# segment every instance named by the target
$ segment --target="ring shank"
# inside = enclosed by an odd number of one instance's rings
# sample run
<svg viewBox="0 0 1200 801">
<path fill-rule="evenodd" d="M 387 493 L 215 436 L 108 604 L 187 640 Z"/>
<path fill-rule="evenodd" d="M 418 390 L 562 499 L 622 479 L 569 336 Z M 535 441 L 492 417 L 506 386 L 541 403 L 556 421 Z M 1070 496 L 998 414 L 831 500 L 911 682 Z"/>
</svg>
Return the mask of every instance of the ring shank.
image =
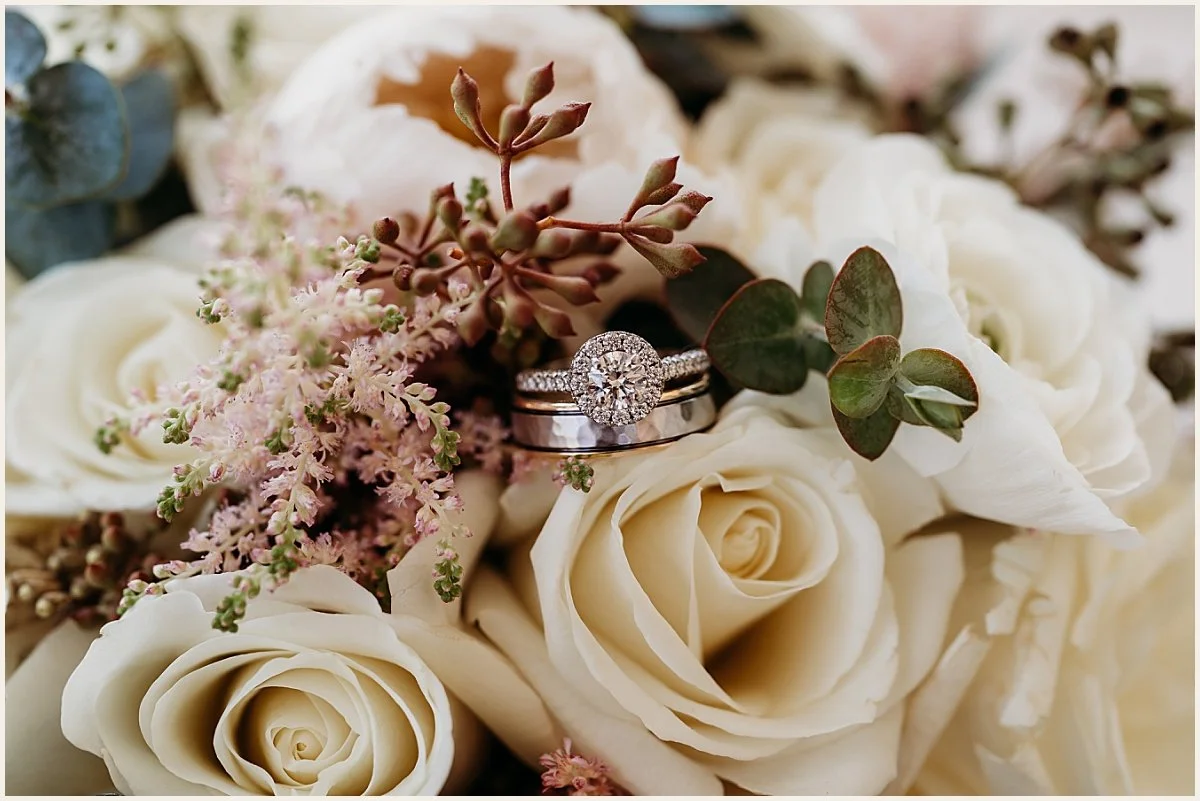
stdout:
<svg viewBox="0 0 1200 801">
<path fill-rule="evenodd" d="M 646 416 L 633 424 L 618 426 L 607 426 L 597 423 L 581 413 L 556 413 L 517 409 L 512 413 L 511 427 L 513 442 L 527 449 L 565 454 L 582 454 L 634 449 L 667 443 L 707 429 L 716 421 L 716 408 L 710 392 L 702 392 L 657 406 Z"/>
</svg>

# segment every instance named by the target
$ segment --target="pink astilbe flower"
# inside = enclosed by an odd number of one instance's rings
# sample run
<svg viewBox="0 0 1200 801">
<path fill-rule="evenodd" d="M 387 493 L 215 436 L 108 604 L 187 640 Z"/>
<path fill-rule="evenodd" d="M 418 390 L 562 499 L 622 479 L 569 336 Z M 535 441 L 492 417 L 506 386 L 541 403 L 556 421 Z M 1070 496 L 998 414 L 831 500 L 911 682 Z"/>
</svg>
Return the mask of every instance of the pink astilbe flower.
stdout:
<svg viewBox="0 0 1200 801">
<path fill-rule="evenodd" d="M 563 747 L 540 757 L 539 762 L 543 768 L 542 779 L 543 795 L 606 796 L 627 795 L 625 791 L 611 779 L 607 765 L 600 760 L 572 753 L 571 739 L 565 739 Z"/>
<path fill-rule="evenodd" d="M 368 583 L 423 536 L 460 534 L 447 516 L 461 507 L 450 472 L 457 463 L 458 435 L 450 430 L 449 405 L 436 400 L 436 389 L 412 379 L 417 364 L 456 344 L 454 317 L 474 299 L 466 284 L 457 284 L 445 294 L 419 298 L 404 308 L 384 303 L 384 290 L 360 285 L 373 254 L 335 234 L 344 221 L 314 196 L 287 190 L 273 194 L 242 172 L 226 200 L 233 220 L 220 263 L 206 277 L 198 317 L 222 324 L 227 337 L 215 362 L 197 367 L 190 380 L 164 393 L 165 405 L 136 413 L 129 424 L 143 428 L 159 415 L 166 440 L 193 445 L 199 457 L 176 470 L 175 483 L 160 495 L 159 514 L 170 520 L 188 498 L 219 482 L 237 489 L 237 497 L 216 510 L 205 529 L 194 531 L 184 547 L 202 556 L 170 576 L 249 569 L 219 609 L 215 626 L 234 630 L 247 599 L 279 583 L 303 564 L 332 564 Z M 339 505 L 335 531 L 320 531 L 323 521 L 332 524 L 333 495 L 352 491 L 356 481 L 363 489 L 357 502 L 362 530 L 347 529 L 349 516 Z M 387 514 L 375 514 L 371 504 L 391 507 Z M 127 593 L 126 609 L 140 593 Z"/>
</svg>

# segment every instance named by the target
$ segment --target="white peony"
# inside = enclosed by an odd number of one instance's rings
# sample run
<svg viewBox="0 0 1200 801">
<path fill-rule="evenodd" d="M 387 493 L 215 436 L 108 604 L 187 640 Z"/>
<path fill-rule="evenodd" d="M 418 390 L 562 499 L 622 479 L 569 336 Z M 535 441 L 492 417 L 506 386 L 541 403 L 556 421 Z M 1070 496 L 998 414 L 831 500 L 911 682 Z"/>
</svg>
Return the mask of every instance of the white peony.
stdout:
<svg viewBox="0 0 1200 801">
<path fill-rule="evenodd" d="M 931 698 L 962 681 L 961 665 L 979 664 L 964 698 L 915 781 L 919 793 L 942 795 L 1191 795 L 1195 789 L 1195 609 L 1194 598 L 1195 512 L 1194 445 L 1183 450 L 1168 481 L 1123 508 L 1128 520 L 1145 535 L 1143 548 L 1119 552 L 1096 540 L 1035 533 L 1012 534 L 1006 527 L 984 524 L 965 535 L 969 574 L 951 629 L 964 624 L 961 653 L 974 655 L 956 665 L 941 665 L 925 691 Z"/>
<path fill-rule="evenodd" d="M 510 569 L 511 587 L 494 573 L 480 574 L 467 595 L 467 615 L 512 660 L 583 753 L 605 760 L 618 783 L 637 794 L 720 794 L 724 780 L 756 793 L 866 794 L 880 791 L 895 774 L 906 698 L 938 657 L 947 618 L 961 579 L 961 547 L 956 536 L 903 538 L 941 512 L 935 489 L 896 462 L 858 474 L 833 431 L 793 429 L 781 417 L 759 408 L 740 408 L 728 414 L 711 433 L 695 435 L 656 452 L 603 461 L 590 494 L 563 489 L 530 551 L 518 550 Z"/>
<path fill-rule="evenodd" d="M 854 149 L 833 167 L 816 193 L 814 217 L 816 248 L 806 259 L 788 255 L 757 267 L 772 275 L 790 271 L 790 282 L 798 287 L 804 270 L 818 256 L 839 264 L 858 246 L 873 245 L 883 253 L 896 273 L 904 305 L 903 348 L 938 347 L 960 358 L 973 374 L 981 395 L 978 412 L 968 421 L 960 444 L 931 429 L 902 425 L 892 447 L 921 474 L 934 477 L 952 507 L 980 517 L 1069 533 L 1109 534 L 1130 543 L 1137 534 L 1105 505 L 1144 484 L 1163 469 L 1174 434 L 1169 397 L 1146 369 L 1149 333 L 1132 297 L 1065 227 L 1037 212 L 1021 206 L 1000 183 L 951 171 L 932 143 L 910 136 L 881 136 Z"/>
<path fill-rule="evenodd" d="M 107 509 L 152 509 L 159 491 L 171 481 L 173 466 L 188 459 L 188 447 L 163 444 L 161 431 L 152 426 L 106 455 L 95 445 L 96 430 L 112 417 L 128 413 L 134 391 L 153 401 L 160 386 L 176 384 L 219 352 L 222 329 L 202 323 L 195 315 L 199 300 L 197 273 L 160 260 L 129 256 L 113 256 L 54 268 L 24 286 L 10 304 L 6 323 L 7 463 L 17 469 L 20 481 L 8 483 L 7 511 L 15 513 L 67 514 L 75 508 L 50 508 L 46 497 L 79 507 Z"/>
</svg>

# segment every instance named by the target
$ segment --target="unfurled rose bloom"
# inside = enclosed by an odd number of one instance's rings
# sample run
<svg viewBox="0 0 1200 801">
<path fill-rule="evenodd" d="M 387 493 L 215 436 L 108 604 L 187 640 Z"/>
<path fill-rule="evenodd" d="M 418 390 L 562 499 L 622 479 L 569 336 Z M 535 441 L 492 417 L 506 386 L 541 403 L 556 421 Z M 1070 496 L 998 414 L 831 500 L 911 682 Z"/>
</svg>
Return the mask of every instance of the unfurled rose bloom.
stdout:
<svg viewBox="0 0 1200 801">
<path fill-rule="evenodd" d="M 951 171 L 932 143 L 910 136 L 881 136 L 851 151 L 831 170 L 816 194 L 814 223 L 818 249 L 807 259 L 790 259 L 794 286 L 813 259 L 824 258 L 837 265 L 863 244 L 877 247 L 895 271 L 903 300 L 902 348 L 940 347 L 964 361 L 978 386 L 981 401 L 958 443 L 930 428 L 902 425 L 892 447 L 921 474 L 934 477 L 952 507 L 979 517 L 1067 533 L 1108 534 L 1136 542 L 1135 531 L 1105 504 L 1132 491 L 1163 471 L 1175 433 L 1169 397 L 1147 369 L 1148 324 L 1127 290 L 1063 225 L 1020 204 L 999 182 Z"/>
<path fill-rule="evenodd" d="M 486 179 L 498 203 L 498 161 L 454 114 L 449 85 L 460 67 L 477 80 L 484 113 L 494 135 L 503 106 L 520 100 L 528 72 L 553 60 L 555 67 L 555 89 L 537 108 L 548 112 L 571 100 L 593 104 L 580 131 L 514 162 L 513 196 L 526 204 L 542 200 L 587 169 L 606 164 L 637 171 L 638 181 L 651 160 L 677 154 L 686 128 L 667 89 L 643 67 L 634 49 L 612 22 L 594 11 L 568 8 L 428 7 L 394 9 L 374 14 L 318 48 L 292 75 L 266 112 L 266 121 L 278 131 L 276 156 L 290 182 L 357 205 L 366 231 L 373 219 L 405 210 L 424 212 L 433 189 L 452 181 L 464 192 L 472 176 Z M 634 194 L 636 183 L 627 196 L 609 199 L 618 217 Z"/>
<path fill-rule="evenodd" d="M 447 780 L 455 754 L 455 732 L 470 719 L 454 720 L 446 689 L 421 658 L 396 633 L 374 596 L 335 568 L 319 566 L 299 570 L 284 587 L 252 600 L 237 634 L 213 630 L 213 609 L 230 590 L 230 575 L 201 576 L 172 582 L 165 595 L 144 598 L 120 619 L 107 625 L 68 681 L 63 694 L 62 731 L 77 748 L 105 757 L 118 790 L 126 794 L 187 794 L 435 795 Z"/>
<path fill-rule="evenodd" d="M 1194 444 L 1188 443 L 1167 481 L 1122 509 L 1128 520 L 1144 534 L 1144 546 L 1130 551 L 1116 551 L 1097 540 L 1029 532 L 1017 534 L 1000 526 L 981 524 L 978 531 L 964 532 L 970 572 L 951 627 L 971 626 L 982 665 L 917 779 L 915 790 L 930 795 L 1193 795 L 1195 787 L 1195 606 L 1194 595 L 1195 513 Z M 950 684 L 958 683 L 953 670 L 943 671 Z"/>
<path fill-rule="evenodd" d="M 135 392 L 153 402 L 159 387 L 185 379 L 196 365 L 214 358 L 221 344 L 220 326 L 208 326 L 195 316 L 199 301 L 197 273 L 154 259 L 116 256 L 54 268 L 24 286 L 9 307 L 6 323 L 7 417 L 6 460 L 29 480 L 8 484 L 7 511 L 15 513 L 69 513 L 74 509 L 46 509 L 42 498 L 19 491 L 25 484 L 62 494 L 81 507 L 116 510 L 153 508 L 158 492 L 171 481 L 173 466 L 189 459 L 187 446 L 163 444 L 163 432 L 152 427 L 133 438 L 127 437 L 106 456 L 96 444 L 97 430 L 113 418 L 128 413 Z"/>
<path fill-rule="evenodd" d="M 513 661 L 582 753 L 605 761 L 619 785 L 641 794 L 720 794 L 723 779 L 752 792 L 780 794 L 865 794 L 880 792 L 895 773 L 906 698 L 938 657 L 949 612 L 961 580 L 961 546 L 956 536 L 903 538 L 941 512 L 935 489 L 896 461 L 859 475 L 834 431 L 796 429 L 768 410 L 754 407 L 735 409 L 710 433 L 693 435 L 657 452 L 603 461 L 589 494 L 564 488 L 530 551 L 518 550 L 510 568 L 511 588 L 492 572 L 480 575 L 467 594 L 467 615 Z"/>
<path fill-rule="evenodd" d="M 368 233 L 374 220 L 406 211 L 425 214 L 433 190 L 452 181 L 462 197 L 474 177 L 486 181 L 494 207 L 501 208 L 498 159 L 480 143 L 454 112 L 449 86 L 460 66 L 478 82 L 485 123 L 495 136 L 503 107 L 521 99 L 529 72 L 552 61 L 556 87 L 534 110 L 546 114 L 571 101 L 592 104 L 581 129 L 515 160 L 512 170 L 513 196 L 517 207 L 543 201 L 569 184 L 572 202 L 559 216 L 590 221 L 615 221 L 625 212 L 652 161 L 683 153 L 686 126 L 668 89 L 644 67 L 636 51 L 614 23 L 593 10 L 562 7 L 464 7 L 428 6 L 386 10 L 372 15 L 319 47 L 293 74 L 266 109 L 263 119 L 273 136 L 268 158 L 280 166 L 284 181 L 354 205 L 353 226 Z M 624 298 L 656 292 L 663 280 L 651 266 L 625 246 L 612 261 L 624 270 L 616 282 L 601 289 L 602 303 L 587 312 L 599 320 Z M 721 211 L 707 208 L 682 241 L 711 239 Z M 685 163 L 676 178 L 690 188 L 722 196 Z"/>
<path fill-rule="evenodd" d="M 213 98 L 223 107 L 276 91 L 315 48 L 342 30 L 363 19 L 381 13 L 381 7 L 355 5 L 293 6 L 231 6 L 179 6 L 176 10 L 176 26 L 194 52 L 207 89 Z"/>
<path fill-rule="evenodd" d="M 866 121 L 835 94 L 813 90 L 786 89 L 752 79 L 735 80 L 724 95 L 706 110 L 691 144 L 690 157 L 698 166 L 712 173 L 728 170 L 738 185 L 743 202 L 744 242 L 753 247 L 799 220 L 807 231 L 811 223 L 813 194 L 828 170 L 847 150 L 871 136 Z"/>
</svg>

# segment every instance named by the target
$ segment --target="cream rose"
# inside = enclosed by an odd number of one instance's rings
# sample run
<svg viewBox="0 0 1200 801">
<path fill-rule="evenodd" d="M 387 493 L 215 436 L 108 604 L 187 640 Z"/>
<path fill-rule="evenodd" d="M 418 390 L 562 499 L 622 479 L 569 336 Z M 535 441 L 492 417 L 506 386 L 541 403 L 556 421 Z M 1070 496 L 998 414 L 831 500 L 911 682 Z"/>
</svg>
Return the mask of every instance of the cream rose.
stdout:
<svg viewBox="0 0 1200 801">
<path fill-rule="evenodd" d="M 122 618 L 106 626 L 67 683 L 63 695 L 62 728 L 68 740 L 81 749 L 104 757 L 119 791 L 128 794 L 283 794 L 340 795 L 381 794 L 433 795 L 443 787 L 453 762 L 456 724 L 444 686 L 418 655 L 398 637 L 373 595 L 335 568 L 319 566 L 301 570 L 282 588 L 253 600 L 238 633 L 223 633 L 212 629 L 213 608 L 229 590 L 230 576 L 218 575 L 179 580 L 163 596 L 144 599 Z"/>
<path fill-rule="evenodd" d="M 986 524 L 966 536 L 969 576 L 951 627 L 967 625 L 982 665 L 915 783 L 919 793 L 941 795 L 1191 795 L 1195 788 L 1194 690 L 1195 632 L 1194 577 L 1195 541 L 1194 443 L 1189 443 L 1167 481 L 1123 508 L 1126 518 L 1145 535 L 1143 548 L 1118 552 L 1100 542 L 1040 533 L 1019 533 Z M 955 671 L 949 667 L 934 674 L 955 681 Z M 930 680 L 929 696 L 941 691 L 941 681 Z"/>
<path fill-rule="evenodd" d="M 15 513 L 67 513 L 74 510 L 47 508 L 47 497 L 93 509 L 151 509 L 161 488 L 170 483 L 173 466 L 188 459 L 188 447 L 162 443 L 162 432 L 153 426 L 106 455 L 95 445 L 96 430 L 112 417 L 128 413 L 134 392 L 153 402 L 159 387 L 183 381 L 197 364 L 208 362 L 220 351 L 221 327 L 205 325 L 194 315 L 200 299 L 196 273 L 156 259 L 121 256 L 63 266 L 47 272 L 25 285 L 8 308 L 6 352 L 7 418 L 6 461 L 21 474 L 22 481 L 8 483 L 7 511 Z"/>
<path fill-rule="evenodd" d="M 727 415 L 711 433 L 692 436 L 656 453 L 604 461 L 590 494 L 564 489 L 527 556 L 520 550 L 511 568 L 512 589 L 494 574 L 481 574 L 467 596 L 467 615 L 515 663 L 582 752 L 606 760 L 619 783 L 637 794 L 720 794 L 723 779 L 752 792 L 862 794 L 879 792 L 894 775 L 906 697 L 937 659 L 951 606 L 961 580 L 961 547 L 956 536 L 903 538 L 941 512 L 934 488 L 893 460 L 884 483 L 867 485 L 830 430 L 800 430 L 761 408 L 740 408 Z"/>
<path fill-rule="evenodd" d="M 1146 368 L 1150 331 L 1135 300 L 1067 229 L 1044 215 L 1019 205 L 1008 189 L 993 181 L 951 171 L 932 143 L 910 136 L 881 136 L 851 151 L 831 170 L 817 191 L 814 215 L 817 248 L 808 258 L 788 260 L 794 286 L 816 256 L 838 264 L 860 245 L 876 245 L 895 270 L 904 303 L 903 348 L 938 347 L 960 357 L 971 371 L 981 394 L 978 412 L 968 421 L 960 444 L 929 428 L 902 426 L 892 446 L 921 474 L 934 477 L 952 506 L 978 517 L 1068 533 L 1108 534 L 1130 543 L 1137 534 L 1105 505 L 1162 474 L 1174 435 L 1169 397 Z"/>
<path fill-rule="evenodd" d="M 689 153 L 693 162 L 710 172 L 728 171 L 738 184 L 744 225 L 741 244 L 756 248 L 766 237 L 784 235 L 798 217 L 804 231 L 810 230 L 813 194 L 828 170 L 845 152 L 871 135 L 866 122 L 833 93 L 780 88 L 752 78 L 735 80 L 723 96 L 706 109 L 693 138 Z"/>
</svg>

